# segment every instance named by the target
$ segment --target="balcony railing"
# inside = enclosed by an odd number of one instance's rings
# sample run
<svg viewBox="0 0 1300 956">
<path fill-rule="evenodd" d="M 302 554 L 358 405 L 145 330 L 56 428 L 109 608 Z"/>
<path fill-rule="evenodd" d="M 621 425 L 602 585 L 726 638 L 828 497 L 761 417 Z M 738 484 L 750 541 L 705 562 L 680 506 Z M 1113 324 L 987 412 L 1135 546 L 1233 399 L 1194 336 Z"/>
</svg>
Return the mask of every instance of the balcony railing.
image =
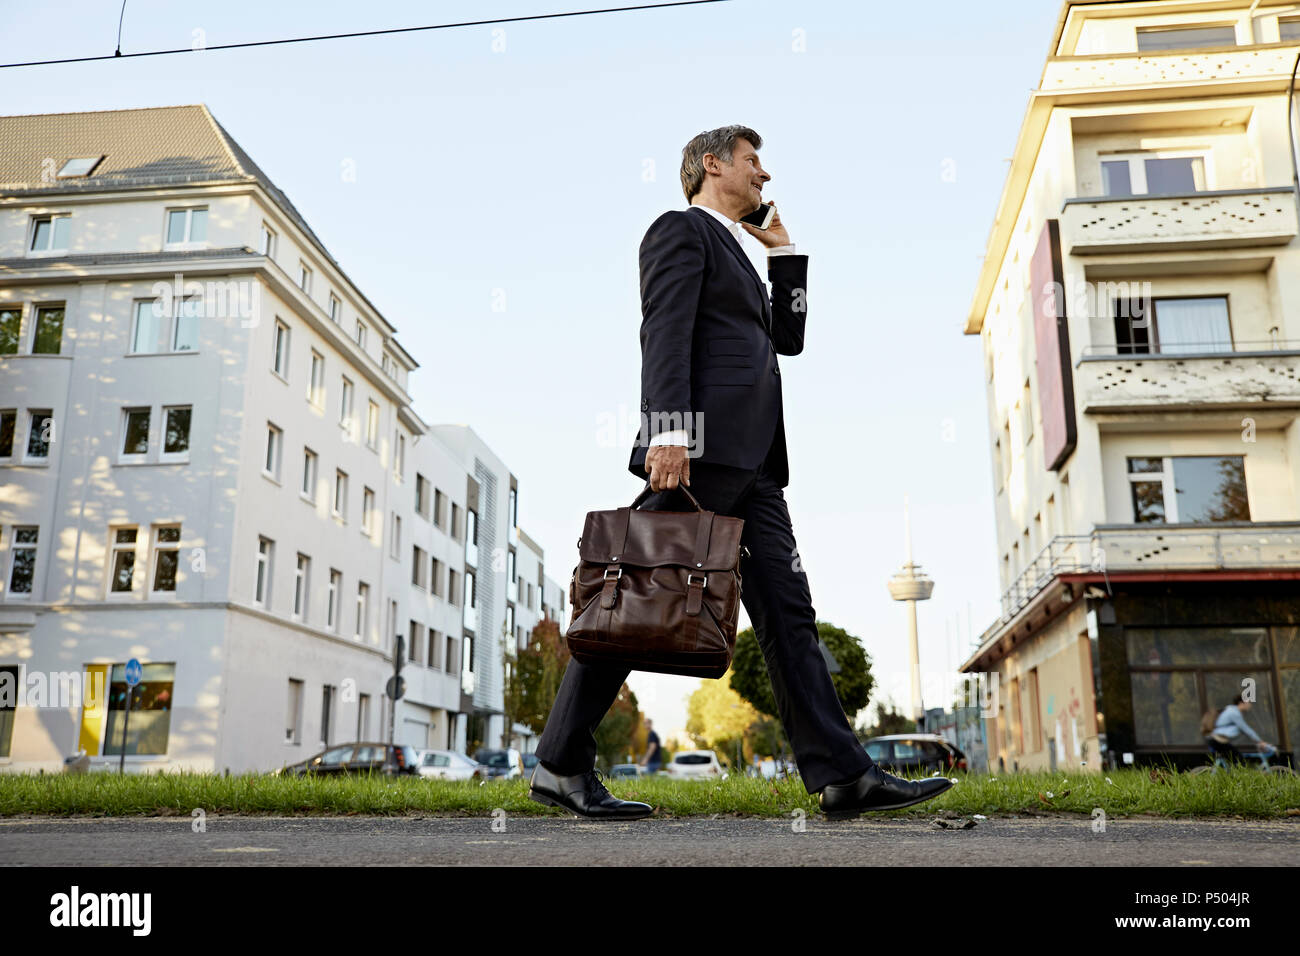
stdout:
<svg viewBox="0 0 1300 956">
<path fill-rule="evenodd" d="M 1120 87 L 1134 87 L 1149 91 L 1164 87 L 1252 82 L 1275 86 L 1274 76 L 1285 84 L 1295 58 L 1295 43 L 1214 49 L 1155 51 L 1098 56 L 1050 57 L 1046 64 L 1040 89 L 1044 93 L 1058 93 Z"/>
<path fill-rule="evenodd" d="M 1225 523 L 1221 525 L 1183 525 L 1099 526 L 1089 535 L 1055 536 L 1005 591 L 1001 601 L 1001 618 L 985 632 L 985 636 L 1008 622 L 1060 575 L 1071 573 L 1166 570 L 1205 570 L 1287 568 L 1300 567 L 1300 523 Z"/>
<path fill-rule="evenodd" d="M 1288 244 L 1297 234 L 1297 210 L 1292 186 L 1193 192 L 1170 195 L 1137 195 L 1118 197 L 1082 197 L 1066 199 L 1061 214 L 1062 243 L 1070 255 L 1186 249 L 1211 249 Z"/>
<path fill-rule="evenodd" d="M 1256 408 L 1300 403 L 1300 342 L 1279 340 L 1200 344 L 1194 352 L 1185 343 L 1177 350 L 1142 353 L 1118 352 L 1115 345 L 1087 347 L 1076 366 L 1075 389 L 1084 413 L 1186 408 Z"/>
</svg>

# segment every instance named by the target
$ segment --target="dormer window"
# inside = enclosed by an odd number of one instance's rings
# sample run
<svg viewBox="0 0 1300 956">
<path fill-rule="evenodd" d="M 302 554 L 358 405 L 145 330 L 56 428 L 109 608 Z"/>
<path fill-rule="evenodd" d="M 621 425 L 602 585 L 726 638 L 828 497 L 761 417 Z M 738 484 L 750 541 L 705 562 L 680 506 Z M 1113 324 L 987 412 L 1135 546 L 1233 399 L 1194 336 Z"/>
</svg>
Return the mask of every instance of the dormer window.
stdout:
<svg viewBox="0 0 1300 956">
<path fill-rule="evenodd" d="M 167 227 L 165 245 L 171 247 L 199 244 L 206 242 L 206 230 L 208 211 L 206 207 L 171 209 L 167 215 Z"/>
<path fill-rule="evenodd" d="M 88 177 L 105 157 L 101 155 L 94 157 L 72 158 L 67 160 L 55 176 L 60 179 Z"/>
</svg>

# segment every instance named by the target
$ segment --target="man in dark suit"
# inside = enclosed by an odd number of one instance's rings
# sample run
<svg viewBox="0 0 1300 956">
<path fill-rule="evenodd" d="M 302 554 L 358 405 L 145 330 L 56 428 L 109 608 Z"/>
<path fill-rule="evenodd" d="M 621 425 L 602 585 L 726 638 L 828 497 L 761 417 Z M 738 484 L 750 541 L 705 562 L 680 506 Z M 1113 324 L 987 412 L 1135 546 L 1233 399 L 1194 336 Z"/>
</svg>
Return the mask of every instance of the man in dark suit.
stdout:
<svg viewBox="0 0 1300 956">
<path fill-rule="evenodd" d="M 737 220 L 759 208 L 768 175 L 757 158 L 762 138 L 746 126 L 729 126 L 696 135 L 683 150 L 681 181 L 690 208 L 663 213 L 650 226 L 640 247 L 642 322 L 641 427 L 627 467 L 640 478 L 648 474 L 653 493 L 640 507 L 650 510 L 689 510 L 678 484 L 687 485 L 705 509 L 744 519 L 741 596 L 766 662 L 778 710 L 805 785 L 830 819 L 852 817 L 865 810 L 894 809 L 927 800 L 952 785 L 944 777 L 909 782 L 880 771 L 857 740 L 840 704 L 820 647 L 807 577 L 800 565 L 783 490 L 789 479 L 778 355 L 798 355 L 804 348 L 807 256 L 797 254 L 777 213 L 765 232 Z M 529 797 L 589 818 L 629 819 L 654 812 L 649 804 L 613 798 L 594 770 L 596 729 L 629 674 L 627 667 L 586 665 L 573 658 L 569 664 L 539 744 Z"/>
</svg>

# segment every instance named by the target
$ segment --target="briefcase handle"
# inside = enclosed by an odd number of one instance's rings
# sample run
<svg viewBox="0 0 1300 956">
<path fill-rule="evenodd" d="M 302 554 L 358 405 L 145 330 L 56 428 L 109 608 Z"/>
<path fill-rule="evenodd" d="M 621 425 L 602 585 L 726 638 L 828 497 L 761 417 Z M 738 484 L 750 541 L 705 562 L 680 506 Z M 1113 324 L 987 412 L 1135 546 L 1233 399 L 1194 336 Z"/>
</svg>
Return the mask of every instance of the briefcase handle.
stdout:
<svg viewBox="0 0 1300 956">
<path fill-rule="evenodd" d="M 678 490 L 682 491 L 698 511 L 702 512 L 706 511 L 691 493 L 685 484 L 681 482 L 679 477 Z M 632 502 L 631 509 L 636 510 L 640 504 L 652 490 L 651 482 L 648 479 L 645 487 Z"/>
</svg>

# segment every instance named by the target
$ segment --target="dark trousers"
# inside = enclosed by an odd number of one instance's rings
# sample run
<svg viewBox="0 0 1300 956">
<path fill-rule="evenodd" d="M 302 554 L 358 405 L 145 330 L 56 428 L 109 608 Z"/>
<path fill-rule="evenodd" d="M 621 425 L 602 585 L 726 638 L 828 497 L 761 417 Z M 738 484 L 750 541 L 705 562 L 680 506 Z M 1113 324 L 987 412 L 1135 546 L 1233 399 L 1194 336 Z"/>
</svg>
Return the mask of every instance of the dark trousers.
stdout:
<svg viewBox="0 0 1300 956">
<path fill-rule="evenodd" d="M 751 554 L 741 559 L 742 599 L 763 654 L 784 730 L 792 746 L 804 786 L 810 792 L 857 777 L 874 763 L 856 738 L 840 704 L 820 648 L 807 576 L 800 566 L 785 496 L 763 462 L 757 471 L 692 461 L 689 489 L 704 509 L 745 519 L 742 541 Z M 594 766 L 597 749 L 594 733 L 630 672 L 624 667 L 586 664 L 571 658 L 536 750 L 537 756 L 551 771 L 566 775 L 583 773 Z M 689 501 L 675 489 L 650 494 L 639 507 L 644 510 L 693 510 Z"/>
</svg>

